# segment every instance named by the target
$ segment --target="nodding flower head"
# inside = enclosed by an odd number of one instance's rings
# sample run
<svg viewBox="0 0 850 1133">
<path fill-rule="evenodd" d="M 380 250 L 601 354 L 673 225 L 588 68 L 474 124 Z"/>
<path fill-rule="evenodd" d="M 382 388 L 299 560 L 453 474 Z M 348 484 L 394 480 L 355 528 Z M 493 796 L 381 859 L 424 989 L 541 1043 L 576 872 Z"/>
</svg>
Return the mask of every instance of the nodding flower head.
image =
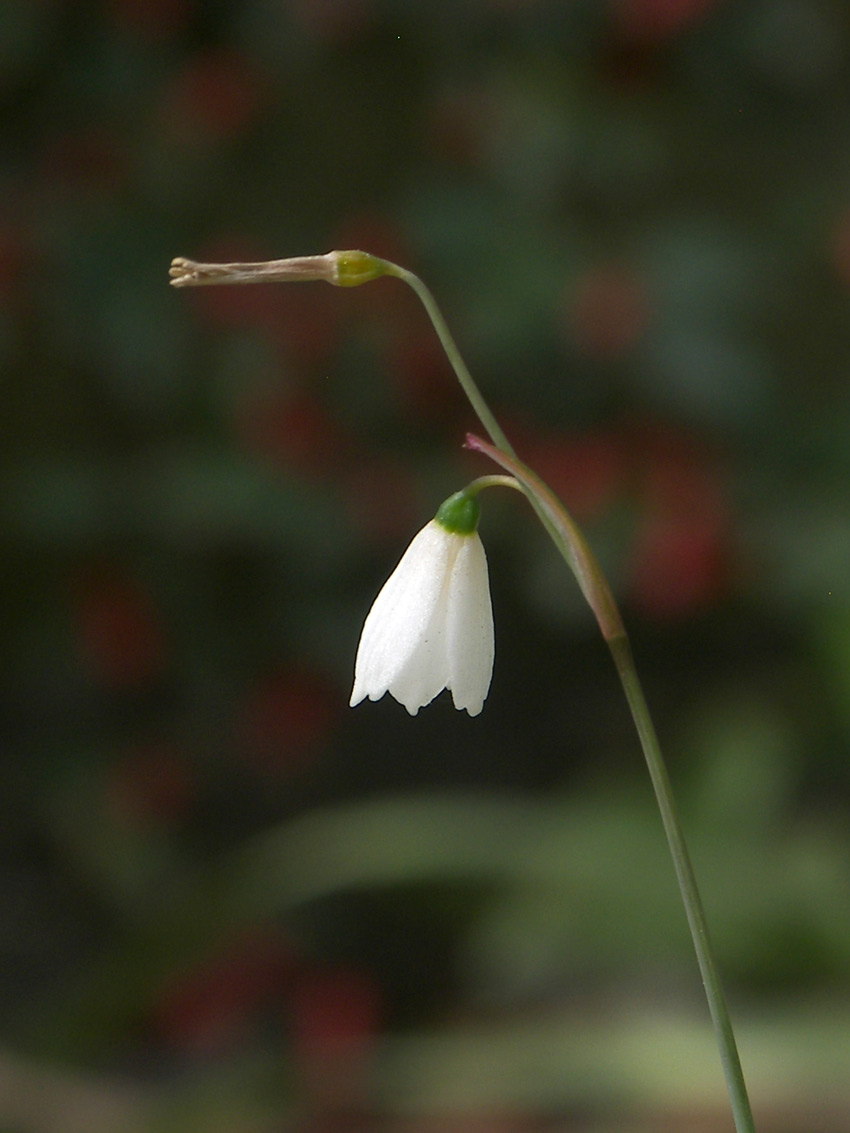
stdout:
<svg viewBox="0 0 850 1133">
<path fill-rule="evenodd" d="M 480 509 L 476 496 L 463 491 L 449 498 L 430 522 L 415 536 L 403 557 L 379 593 L 365 621 L 356 658 L 354 685 L 350 702 L 353 707 L 364 699 L 379 700 L 387 691 L 414 716 L 444 689 L 450 689 L 455 707 L 466 710 L 472 717 L 480 713 L 490 685 L 494 658 L 494 631 L 486 556 L 476 528 Z"/>
</svg>

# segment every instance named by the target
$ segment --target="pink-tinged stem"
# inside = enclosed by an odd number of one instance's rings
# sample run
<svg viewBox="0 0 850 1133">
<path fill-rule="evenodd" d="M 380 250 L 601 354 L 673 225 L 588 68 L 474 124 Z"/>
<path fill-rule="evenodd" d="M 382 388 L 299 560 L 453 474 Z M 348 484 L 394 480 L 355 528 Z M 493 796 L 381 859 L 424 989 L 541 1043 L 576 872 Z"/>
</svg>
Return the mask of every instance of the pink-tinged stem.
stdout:
<svg viewBox="0 0 850 1133">
<path fill-rule="evenodd" d="M 625 635 L 625 630 L 611 590 L 593 553 L 581 532 L 552 490 L 525 464 L 474 434 L 466 435 L 466 447 L 488 456 L 519 481 L 531 501 L 537 504 L 537 510 L 546 521 L 551 534 L 556 535 L 557 544 L 575 575 L 581 589 L 595 616 L 606 642 Z"/>
</svg>

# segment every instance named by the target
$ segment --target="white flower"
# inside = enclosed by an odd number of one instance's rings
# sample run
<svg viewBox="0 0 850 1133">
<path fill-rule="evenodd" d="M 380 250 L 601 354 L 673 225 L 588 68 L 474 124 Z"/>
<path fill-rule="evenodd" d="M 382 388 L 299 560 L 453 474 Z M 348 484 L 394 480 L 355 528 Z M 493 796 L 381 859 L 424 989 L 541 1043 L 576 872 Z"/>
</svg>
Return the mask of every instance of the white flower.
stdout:
<svg viewBox="0 0 850 1133">
<path fill-rule="evenodd" d="M 356 658 L 354 685 L 350 702 L 353 707 L 367 697 L 378 701 L 388 690 L 413 716 L 445 688 L 451 690 L 454 705 L 474 716 L 480 713 L 491 683 L 494 655 L 494 633 L 486 555 L 475 527 L 466 534 L 450 530 L 435 518 L 415 536 L 397 567 L 380 591 L 365 621 Z"/>
</svg>

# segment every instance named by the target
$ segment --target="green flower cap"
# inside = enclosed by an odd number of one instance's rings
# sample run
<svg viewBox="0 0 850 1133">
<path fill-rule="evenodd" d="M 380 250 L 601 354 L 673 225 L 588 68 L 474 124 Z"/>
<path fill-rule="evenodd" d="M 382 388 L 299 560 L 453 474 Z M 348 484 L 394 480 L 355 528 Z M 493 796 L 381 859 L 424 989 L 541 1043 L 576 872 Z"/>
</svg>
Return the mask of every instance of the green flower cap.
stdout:
<svg viewBox="0 0 850 1133">
<path fill-rule="evenodd" d="M 333 261 L 334 276 L 331 280 L 336 286 L 347 287 L 357 286 L 386 274 L 386 263 L 379 258 L 358 250 L 347 250 L 345 251 L 335 251 L 329 254 Z"/>
<path fill-rule="evenodd" d="M 475 533 L 477 529 L 480 515 L 480 504 L 476 495 L 469 494 L 466 488 L 454 494 L 444 501 L 438 510 L 434 520 L 449 533 L 466 536 Z"/>
</svg>

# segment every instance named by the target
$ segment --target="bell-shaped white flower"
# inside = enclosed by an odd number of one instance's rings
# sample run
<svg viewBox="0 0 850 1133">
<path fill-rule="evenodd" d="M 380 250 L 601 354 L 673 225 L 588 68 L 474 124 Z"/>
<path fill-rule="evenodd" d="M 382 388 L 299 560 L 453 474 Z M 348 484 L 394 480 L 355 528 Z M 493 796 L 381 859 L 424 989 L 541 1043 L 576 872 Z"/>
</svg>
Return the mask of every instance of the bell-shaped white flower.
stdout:
<svg viewBox="0 0 850 1133">
<path fill-rule="evenodd" d="M 415 537 L 377 597 L 365 621 L 356 657 L 354 685 L 350 702 L 353 707 L 367 697 L 376 701 L 389 691 L 413 716 L 445 688 L 451 691 L 454 705 L 473 716 L 480 713 L 491 683 L 494 655 L 494 632 L 486 554 L 476 530 L 479 508 L 476 497 L 460 492 L 445 502 L 435 517 Z"/>
</svg>

